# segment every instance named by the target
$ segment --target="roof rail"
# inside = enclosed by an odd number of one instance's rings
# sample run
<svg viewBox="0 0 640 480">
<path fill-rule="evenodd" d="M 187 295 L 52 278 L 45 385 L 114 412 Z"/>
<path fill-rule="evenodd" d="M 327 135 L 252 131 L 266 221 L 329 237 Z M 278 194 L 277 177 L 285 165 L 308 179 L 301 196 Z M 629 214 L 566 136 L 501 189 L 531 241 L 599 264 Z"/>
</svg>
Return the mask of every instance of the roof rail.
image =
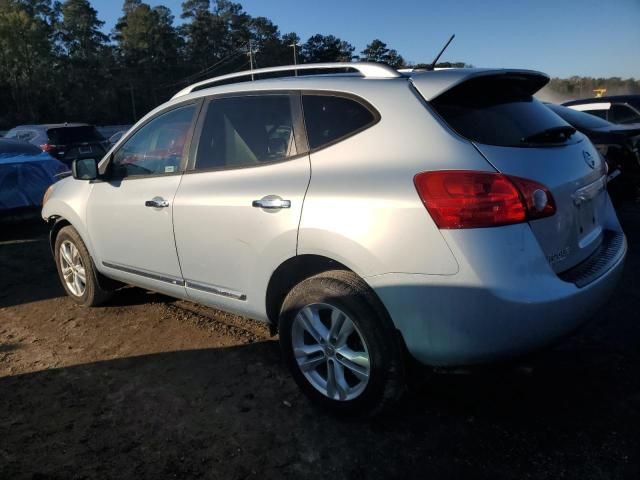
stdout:
<svg viewBox="0 0 640 480">
<path fill-rule="evenodd" d="M 372 62 L 336 62 L 330 63 L 303 64 L 263 68 L 228 74 L 216 77 L 193 84 L 178 92 L 173 98 L 177 98 L 204 88 L 209 85 L 213 86 L 217 83 L 237 78 L 252 77 L 256 75 L 281 72 L 295 72 L 305 70 L 309 70 L 338 69 L 347 68 L 358 71 L 363 77 L 370 78 L 396 78 L 401 76 L 396 70 L 386 65 Z"/>
</svg>

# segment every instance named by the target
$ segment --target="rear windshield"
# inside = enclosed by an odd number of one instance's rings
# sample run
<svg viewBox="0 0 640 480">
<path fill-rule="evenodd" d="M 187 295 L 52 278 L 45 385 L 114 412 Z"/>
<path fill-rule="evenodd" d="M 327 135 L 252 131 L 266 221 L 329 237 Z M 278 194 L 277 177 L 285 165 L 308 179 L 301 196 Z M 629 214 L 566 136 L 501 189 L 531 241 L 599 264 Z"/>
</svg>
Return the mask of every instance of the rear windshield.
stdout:
<svg viewBox="0 0 640 480">
<path fill-rule="evenodd" d="M 533 145 L 525 139 L 531 138 L 545 131 L 569 126 L 566 122 L 551 111 L 543 104 L 532 97 L 529 83 L 521 83 L 513 77 L 482 77 L 470 80 L 446 92 L 432 101 L 431 105 L 453 130 L 467 139 L 483 144 L 514 147 L 529 147 Z M 572 137 L 566 138 L 562 135 L 553 144 L 572 141 Z"/>
<path fill-rule="evenodd" d="M 551 104 L 546 105 L 563 119 L 575 127 L 582 129 L 592 129 L 609 127 L 611 124 L 607 121 L 592 114 L 579 111 L 567 107 Z"/>
<path fill-rule="evenodd" d="M 50 143 L 57 145 L 65 145 L 69 144 L 99 141 L 103 141 L 104 139 L 94 126 L 79 126 L 77 127 L 63 127 L 50 129 L 47 131 Z"/>
</svg>

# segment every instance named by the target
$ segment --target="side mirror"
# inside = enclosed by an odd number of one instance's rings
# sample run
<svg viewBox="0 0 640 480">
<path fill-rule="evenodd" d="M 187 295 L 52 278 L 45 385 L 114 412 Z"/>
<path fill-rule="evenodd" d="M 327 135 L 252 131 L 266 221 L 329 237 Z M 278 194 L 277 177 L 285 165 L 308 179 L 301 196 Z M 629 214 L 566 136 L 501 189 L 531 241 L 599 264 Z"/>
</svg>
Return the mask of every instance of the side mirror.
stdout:
<svg viewBox="0 0 640 480">
<path fill-rule="evenodd" d="M 97 179 L 98 175 L 98 160 L 91 158 L 86 159 L 77 159 L 72 162 L 72 175 L 74 179 L 83 180 L 93 180 Z"/>
</svg>

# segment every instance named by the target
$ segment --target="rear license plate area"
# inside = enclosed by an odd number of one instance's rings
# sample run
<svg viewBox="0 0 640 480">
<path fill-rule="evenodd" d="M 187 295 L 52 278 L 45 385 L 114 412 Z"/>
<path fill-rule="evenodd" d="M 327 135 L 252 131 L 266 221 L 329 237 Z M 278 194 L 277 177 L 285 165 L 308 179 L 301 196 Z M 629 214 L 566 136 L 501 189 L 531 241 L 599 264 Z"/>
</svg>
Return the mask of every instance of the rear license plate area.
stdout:
<svg viewBox="0 0 640 480">
<path fill-rule="evenodd" d="M 597 215 L 593 199 L 582 203 L 576 207 L 578 212 L 578 228 L 579 238 L 581 239 L 590 234 L 597 226 L 599 222 L 598 221 Z"/>
</svg>

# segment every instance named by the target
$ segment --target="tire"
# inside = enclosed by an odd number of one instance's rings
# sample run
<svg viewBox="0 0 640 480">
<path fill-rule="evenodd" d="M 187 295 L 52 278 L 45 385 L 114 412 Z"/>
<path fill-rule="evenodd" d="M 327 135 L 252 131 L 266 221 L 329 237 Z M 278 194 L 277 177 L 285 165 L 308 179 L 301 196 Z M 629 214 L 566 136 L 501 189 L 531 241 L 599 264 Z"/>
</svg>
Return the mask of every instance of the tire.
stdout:
<svg viewBox="0 0 640 480">
<path fill-rule="evenodd" d="M 306 279 L 295 286 L 285 298 L 279 320 L 280 343 L 284 359 L 298 385 L 313 403 L 340 416 L 365 417 L 377 414 L 389 403 L 399 399 L 405 389 L 404 358 L 401 340 L 381 302 L 365 282 L 352 272 L 336 270 L 325 272 Z"/>
<path fill-rule="evenodd" d="M 71 226 L 65 226 L 59 232 L 56 238 L 54 249 L 54 256 L 59 278 L 67 294 L 74 302 L 86 306 L 99 306 L 108 300 L 111 296 L 111 291 L 102 288 L 98 280 L 99 274 L 84 243 L 75 229 Z M 72 268 L 68 267 L 73 264 Z"/>
</svg>

